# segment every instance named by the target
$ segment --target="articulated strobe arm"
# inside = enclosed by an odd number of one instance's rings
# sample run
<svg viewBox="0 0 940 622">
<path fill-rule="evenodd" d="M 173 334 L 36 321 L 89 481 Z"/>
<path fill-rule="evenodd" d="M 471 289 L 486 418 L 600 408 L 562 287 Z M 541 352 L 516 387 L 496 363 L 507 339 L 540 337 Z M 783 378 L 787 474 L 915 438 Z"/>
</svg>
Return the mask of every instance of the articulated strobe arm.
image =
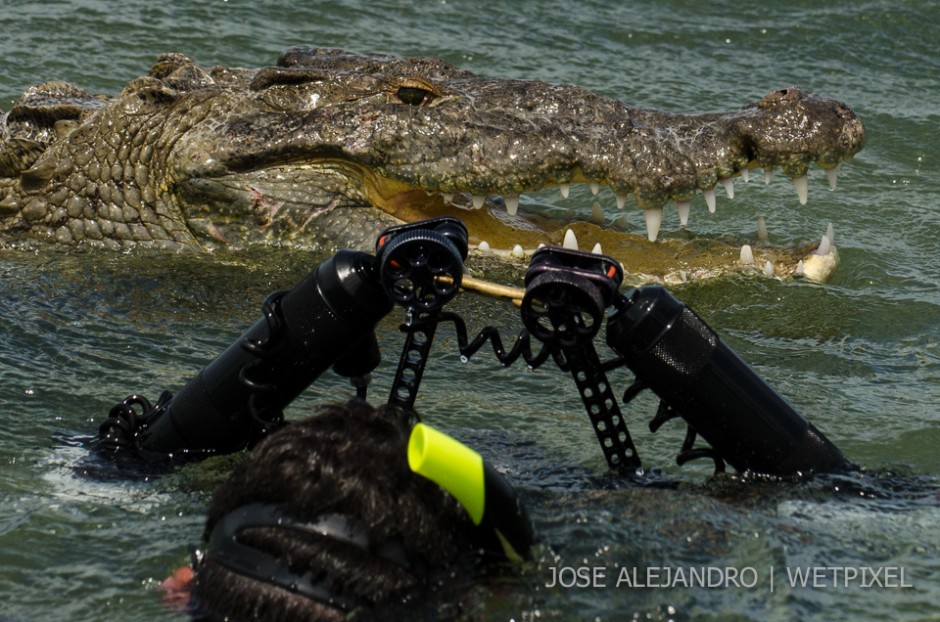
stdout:
<svg viewBox="0 0 940 622">
<path fill-rule="evenodd" d="M 546 247 L 535 253 L 526 274 L 526 291 L 520 310 L 523 322 L 530 334 L 545 344 L 559 368 L 570 371 L 609 467 L 623 475 L 636 475 L 641 469 L 641 462 L 594 346 L 593 339 L 602 326 L 604 311 L 617 297 L 623 274 L 620 265 L 611 258 L 596 254 Z"/>
</svg>

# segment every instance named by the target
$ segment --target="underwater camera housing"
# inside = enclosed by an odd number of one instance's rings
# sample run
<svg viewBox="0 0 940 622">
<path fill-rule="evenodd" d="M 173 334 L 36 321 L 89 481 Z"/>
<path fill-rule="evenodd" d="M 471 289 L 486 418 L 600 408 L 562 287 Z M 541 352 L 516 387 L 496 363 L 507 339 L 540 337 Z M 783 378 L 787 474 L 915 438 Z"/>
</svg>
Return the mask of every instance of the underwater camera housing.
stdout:
<svg viewBox="0 0 940 622">
<path fill-rule="evenodd" d="M 263 303 L 263 317 L 173 396 L 165 391 L 155 406 L 137 394 L 116 405 L 99 429 L 98 448 L 112 454 L 195 456 L 235 451 L 250 446 L 283 421 L 283 409 L 329 368 L 351 379 L 364 399 L 369 378 L 381 358 L 373 328 L 397 304 L 406 309 L 405 342 L 388 402 L 408 408 L 413 407 L 438 323 L 453 322 L 461 355 L 468 358 L 489 340 L 499 361 L 507 367 L 522 355 L 531 368 L 551 358 L 561 370 L 571 372 L 609 467 L 625 475 L 640 473 L 643 467 L 606 373 L 626 365 L 637 377 L 622 398 L 626 404 L 647 387 L 660 398 L 660 406 L 649 427 L 653 432 L 672 418 L 683 418 L 689 428 L 677 462 L 703 457 L 713 459 L 718 472 L 728 463 L 738 470 L 780 476 L 852 469 L 840 451 L 749 367 L 698 315 L 660 286 L 646 286 L 621 294 L 623 268 L 611 257 L 548 246 L 535 252 L 526 274 L 526 290 L 520 309 L 524 329 L 507 352 L 495 328 L 487 326 L 470 342 L 461 316 L 442 309 L 459 292 L 468 245 L 466 227 L 456 218 L 444 217 L 388 228 L 377 239 L 374 255 L 350 250 L 338 251 L 290 291 L 275 292 Z M 593 343 L 606 321 L 606 342 L 620 358 L 602 364 Z M 542 343 L 542 350 L 534 355 L 529 345 L 532 337 Z M 697 436 L 704 437 L 710 447 L 694 447 Z"/>
</svg>

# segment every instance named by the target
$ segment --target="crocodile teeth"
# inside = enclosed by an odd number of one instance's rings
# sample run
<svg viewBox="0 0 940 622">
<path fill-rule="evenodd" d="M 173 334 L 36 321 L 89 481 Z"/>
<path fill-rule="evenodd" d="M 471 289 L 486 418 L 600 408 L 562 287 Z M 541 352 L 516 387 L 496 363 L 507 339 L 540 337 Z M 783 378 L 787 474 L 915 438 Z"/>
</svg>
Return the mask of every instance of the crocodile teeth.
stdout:
<svg viewBox="0 0 940 622">
<path fill-rule="evenodd" d="M 793 185 L 801 205 L 806 205 L 808 200 L 808 178 L 805 175 L 793 178 Z"/>
<path fill-rule="evenodd" d="M 676 206 L 680 221 L 681 226 L 687 226 L 689 217 L 691 206 L 690 202 L 686 201 L 677 201 Z"/>
<path fill-rule="evenodd" d="M 512 195 L 504 197 L 504 201 L 507 211 L 509 215 L 514 216 L 517 214 L 519 205 L 519 195 Z"/>
<path fill-rule="evenodd" d="M 797 273 L 805 276 L 813 280 L 820 281 L 825 279 L 835 268 L 838 263 L 838 255 L 836 247 L 834 243 L 834 231 L 830 224 L 825 235 L 822 236 L 819 246 L 814 252 L 807 256 L 802 261 L 802 266 L 798 266 Z"/>
<path fill-rule="evenodd" d="M 826 236 L 830 241 L 830 242 L 834 243 L 834 227 L 832 223 L 829 223 L 827 227 Z"/>
<path fill-rule="evenodd" d="M 716 213 L 716 198 L 714 189 L 703 190 L 703 195 L 705 199 L 708 209 L 710 213 Z"/>
<path fill-rule="evenodd" d="M 757 236 L 758 240 L 764 242 L 768 241 L 769 237 L 765 219 L 759 216 L 757 226 Z"/>
<path fill-rule="evenodd" d="M 734 199 L 734 189 L 733 180 L 730 178 L 724 178 L 719 181 L 724 186 L 728 199 Z"/>
<path fill-rule="evenodd" d="M 563 242 L 563 248 L 571 250 L 579 250 L 578 241 L 574 232 L 570 229 L 568 229 L 565 234 Z"/>
<path fill-rule="evenodd" d="M 662 209 L 656 208 L 644 210 L 644 217 L 647 231 L 647 235 L 650 242 L 655 242 L 658 236 L 662 221 L 663 213 Z"/>
<path fill-rule="evenodd" d="M 597 254 L 603 254 L 602 248 L 600 243 L 598 241 L 594 246 L 592 250 L 592 253 Z"/>
<path fill-rule="evenodd" d="M 647 237 L 650 242 L 657 241 L 662 225 L 663 212 L 661 208 L 643 209 Z M 826 257 L 834 250 L 834 232 L 831 222 L 812 255 Z M 805 174 L 792 179 L 794 189 L 802 206 L 808 203 L 808 179 Z M 691 212 L 691 201 L 676 199 L 675 204 L 681 227 L 687 226 Z M 511 251 L 493 251 L 487 241 L 481 241 L 478 245 L 479 251 L 488 252 L 507 253 L 519 258 L 525 258 L 525 250 L 517 243 Z M 461 203 L 469 198 L 473 209 L 480 209 L 486 204 L 487 194 L 461 193 Z M 520 195 L 507 195 L 502 198 L 509 216 L 517 216 L 520 203 Z M 594 200 L 589 221 L 599 225 L 604 225 L 604 209 L 599 201 Z M 757 265 L 752 247 L 746 244 L 741 247 L 739 262 L 744 265 Z M 701 190 L 709 213 L 716 213 L 716 188 Z M 573 230 L 567 229 L 562 245 L 565 249 L 579 250 L 579 242 Z M 756 239 L 761 242 L 767 242 L 769 237 L 765 217 L 758 217 Z M 831 190 L 835 190 L 841 163 L 826 170 Z M 729 199 L 734 199 L 733 178 L 727 177 L 717 180 L 723 187 Z M 624 209 L 628 195 L 614 192 L 618 209 Z M 453 193 L 440 193 L 445 205 L 451 204 L 457 196 Z M 774 266 L 768 260 L 761 270 L 770 277 L 774 274 Z M 774 168 L 763 168 L 765 183 L 770 182 L 774 174 Z M 570 184 L 560 184 L 559 188 L 563 197 L 569 197 Z M 748 168 L 743 168 L 738 172 L 746 184 L 750 180 Z M 601 185 L 592 181 L 589 185 L 593 195 L 598 195 Z M 808 269 L 801 260 L 795 274 L 805 274 Z M 592 252 L 599 254 L 603 252 L 599 242 L 594 245 Z"/>
<path fill-rule="evenodd" d="M 750 265 L 755 264 L 755 260 L 753 254 L 751 246 L 746 244 L 741 247 L 740 254 L 740 263 L 746 265 Z"/>
<path fill-rule="evenodd" d="M 829 184 L 830 190 L 833 191 L 836 189 L 837 183 L 837 179 L 839 171 L 841 167 L 841 163 L 830 169 L 826 169 L 826 172 Z"/>
</svg>

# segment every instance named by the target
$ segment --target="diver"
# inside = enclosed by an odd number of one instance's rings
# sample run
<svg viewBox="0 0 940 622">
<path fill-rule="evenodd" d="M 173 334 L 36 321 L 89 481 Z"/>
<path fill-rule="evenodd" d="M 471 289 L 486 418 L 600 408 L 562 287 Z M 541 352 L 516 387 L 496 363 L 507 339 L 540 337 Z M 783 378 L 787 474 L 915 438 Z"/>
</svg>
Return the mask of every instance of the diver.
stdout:
<svg viewBox="0 0 940 622">
<path fill-rule="evenodd" d="M 474 472 L 472 450 L 459 450 L 459 443 L 415 422 L 413 414 L 391 405 L 376 409 L 355 398 L 347 404 L 326 406 L 310 418 L 286 425 L 263 439 L 215 492 L 209 505 L 202 549 L 194 552 L 192 567 L 182 569 L 164 583 L 172 601 L 185 606 L 195 617 L 208 620 L 317 621 L 342 620 L 355 611 L 355 619 L 410 619 L 441 616 L 441 612 L 419 612 L 437 603 L 452 610 L 460 605 L 456 581 L 469 579 L 477 565 L 495 559 L 527 557 L 532 535 L 531 526 L 516 498 L 495 498 L 504 482 L 480 480 L 481 471 Z M 500 518 L 475 520 L 472 497 L 476 492 L 486 497 L 488 507 L 480 511 Z M 444 491 L 433 479 L 448 480 L 456 495 Z"/>
<path fill-rule="evenodd" d="M 340 250 L 290 290 L 272 294 L 264 303 L 262 318 L 175 394 L 165 392 L 155 404 L 136 394 L 116 405 L 98 431 L 97 451 L 118 462 L 162 467 L 215 454 L 252 450 L 249 456 L 215 493 L 210 504 L 202 548 L 190 564 L 167 580 L 171 600 L 208 619 L 305 620 L 343 619 L 351 612 L 368 618 L 375 607 L 386 620 L 397 610 L 412 620 L 431 592 L 448 590 L 455 579 L 492 558 L 515 561 L 529 558 L 533 537 L 532 525 L 511 486 L 477 452 L 421 422 L 408 403 L 392 400 L 379 410 L 366 405 L 366 387 L 380 357 L 373 328 L 398 303 L 423 310 L 438 309 L 458 292 L 461 262 L 466 255 L 466 230 L 455 218 L 385 231 L 378 241 L 376 255 Z M 297 423 L 286 423 L 282 410 L 323 372 L 330 369 L 352 380 L 358 396 L 347 405 L 326 407 L 320 414 Z M 381 279 L 390 274 L 398 276 L 387 284 Z"/>
</svg>

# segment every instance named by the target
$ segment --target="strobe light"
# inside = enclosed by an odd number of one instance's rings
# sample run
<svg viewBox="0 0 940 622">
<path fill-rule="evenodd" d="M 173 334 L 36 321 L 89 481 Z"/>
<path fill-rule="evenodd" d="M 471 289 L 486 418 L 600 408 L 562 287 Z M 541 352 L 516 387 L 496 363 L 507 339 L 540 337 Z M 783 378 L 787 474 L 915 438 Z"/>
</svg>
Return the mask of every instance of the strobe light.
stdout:
<svg viewBox="0 0 940 622">
<path fill-rule="evenodd" d="M 698 315 L 660 286 L 649 286 L 636 289 L 621 300 L 617 310 L 608 320 L 607 343 L 621 355 L 638 380 L 627 392 L 626 402 L 644 388 L 649 388 L 661 398 L 660 410 L 649 427 L 655 431 L 663 422 L 678 416 L 711 445 L 711 449 L 693 450 L 694 434 L 688 435 L 679 462 L 703 455 L 730 463 L 736 470 L 783 476 L 848 470 L 853 467 L 832 443 L 762 379 Z"/>
</svg>

